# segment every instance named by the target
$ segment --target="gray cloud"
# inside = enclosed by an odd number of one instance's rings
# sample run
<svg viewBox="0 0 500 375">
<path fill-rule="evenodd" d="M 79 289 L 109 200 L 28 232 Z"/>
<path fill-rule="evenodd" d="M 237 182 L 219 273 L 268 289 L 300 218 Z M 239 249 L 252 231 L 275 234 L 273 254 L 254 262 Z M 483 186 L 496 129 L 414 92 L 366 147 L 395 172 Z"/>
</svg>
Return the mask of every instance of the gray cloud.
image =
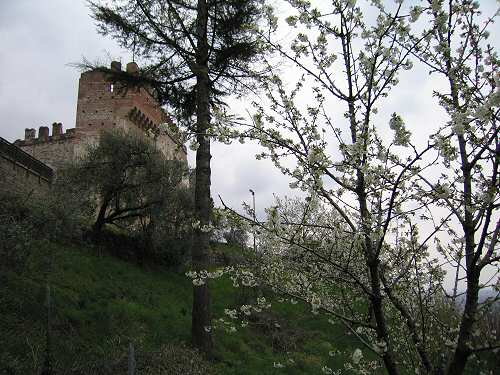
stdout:
<svg viewBox="0 0 500 375">
<path fill-rule="evenodd" d="M 23 128 L 47 125 L 55 121 L 62 122 L 66 128 L 74 127 L 79 72 L 66 64 L 81 61 L 83 56 L 93 60 L 97 58 L 107 60 L 107 52 L 114 58 L 128 61 L 131 54 L 120 49 L 114 41 L 97 34 L 94 23 L 83 0 L 52 0 L 48 1 L 28 0 L 1 0 L 0 23 L 0 120 L 0 136 L 12 141 L 23 136 Z M 256 190 L 258 212 L 273 202 L 273 193 L 294 195 L 296 191 L 289 191 L 287 178 L 283 177 L 268 161 L 255 161 L 254 156 L 259 147 L 254 144 L 241 145 L 237 142 L 230 146 L 213 144 L 213 181 L 212 190 L 215 200 L 219 193 L 232 207 L 239 208 L 242 201 L 250 201 L 249 188 Z M 417 67 L 414 71 L 401 74 L 401 83 L 386 101 L 376 120 L 387 137 L 392 137 L 387 125 L 390 113 L 398 112 L 405 118 L 409 129 L 423 141 L 426 137 L 422 132 L 424 124 L 427 132 L 445 118 L 437 107 L 435 98 L 431 96 L 432 90 L 438 82 L 428 77 L 425 68 Z M 332 101 L 331 108 L 333 116 L 341 120 L 344 109 Z M 492 14 L 496 5 L 492 2 L 485 2 L 485 13 Z M 240 115 L 245 115 L 245 105 L 241 103 L 235 107 Z M 287 68 L 287 76 L 300 76 L 294 74 Z M 330 151 L 335 155 L 338 151 L 333 147 Z M 189 158 L 193 166 L 193 154 Z"/>
<path fill-rule="evenodd" d="M 62 122 L 65 128 L 74 127 L 75 121 L 79 71 L 67 64 L 82 61 L 83 56 L 91 60 L 99 59 L 106 60 L 109 52 L 112 58 L 128 61 L 131 57 L 129 53 L 120 49 L 115 42 L 98 34 L 84 1 L 53 0 L 49 1 L 18 0 L 2 2 L 2 11 L 0 15 L 0 72 L 0 136 L 12 141 L 24 137 L 24 128 L 48 125 L 55 121 Z M 266 161 L 256 162 L 254 158 L 257 148 L 253 145 L 237 143 L 231 146 L 217 144 L 213 146 L 213 181 L 212 190 L 216 201 L 219 193 L 231 207 L 240 208 L 243 201 L 250 201 L 249 188 L 256 190 L 258 211 L 263 213 L 263 208 L 271 204 L 274 191 L 284 191 L 288 185 L 286 179 Z M 191 152 L 190 161 L 194 166 L 194 158 Z"/>
<path fill-rule="evenodd" d="M 264 208 L 269 207 L 274 201 L 274 193 L 284 194 L 288 189 L 288 179 L 284 176 L 267 160 L 256 161 L 254 157 L 259 148 L 257 145 L 249 143 L 241 144 L 235 141 L 232 145 L 212 144 L 212 195 L 216 204 L 220 205 L 219 194 L 227 205 L 240 211 L 243 202 L 251 204 L 251 194 L 248 189 L 254 190 L 256 198 L 256 208 L 257 214 L 260 218 L 264 218 Z M 189 158 L 190 164 L 194 166 L 194 153 L 190 153 Z"/>
<path fill-rule="evenodd" d="M 66 64 L 81 61 L 83 56 L 93 59 L 100 56 L 105 57 L 108 50 L 112 56 L 128 56 L 111 41 L 97 34 L 84 2 L 62 0 L 40 1 L 19 0 L 3 3 L 0 18 L 0 72 L 0 135 L 12 141 L 23 136 L 23 128 L 28 127 L 36 127 L 57 121 L 62 122 L 66 128 L 74 127 L 79 72 Z"/>
</svg>

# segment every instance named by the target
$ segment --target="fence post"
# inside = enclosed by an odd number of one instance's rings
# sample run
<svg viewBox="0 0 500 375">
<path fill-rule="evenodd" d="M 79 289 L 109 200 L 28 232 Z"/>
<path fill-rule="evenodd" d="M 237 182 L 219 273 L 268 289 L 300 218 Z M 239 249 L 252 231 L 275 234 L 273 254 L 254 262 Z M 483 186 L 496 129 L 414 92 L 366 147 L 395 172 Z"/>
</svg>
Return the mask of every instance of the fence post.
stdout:
<svg viewBox="0 0 500 375">
<path fill-rule="evenodd" d="M 53 375 L 52 358 L 51 335 L 51 313 L 52 315 L 51 306 L 52 301 L 50 285 L 47 281 L 46 288 L 46 306 L 47 310 L 46 329 L 46 340 L 45 355 L 44 362 L 42 370 L 41 375 Z"/>
<path fill-rule="evenodd" d="M 136 370 L 135 353 L 134 346 L 132 342 L 129 343 L 128 354 L 128 375 L 136 375 L 135 368 Z"/>
</svg>

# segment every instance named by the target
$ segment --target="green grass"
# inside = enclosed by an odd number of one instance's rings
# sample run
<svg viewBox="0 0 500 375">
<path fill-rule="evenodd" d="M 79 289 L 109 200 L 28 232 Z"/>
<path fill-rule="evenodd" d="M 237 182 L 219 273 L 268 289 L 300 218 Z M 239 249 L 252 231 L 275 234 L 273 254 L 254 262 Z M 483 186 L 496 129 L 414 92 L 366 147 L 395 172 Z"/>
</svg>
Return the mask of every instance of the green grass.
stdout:
<svg viewBox="0 0 500 375">
<path fill-rule="evenodd" d="M 51 244 L 53 264 L 49 278 L 53 297 L 53 343 L 55 360 L 69 367 L 76 361 L 97 360 L 112 353 L 125 352 L 129 341 L 133 341 L 143 351 L 157 350 L 163 343 L 189 343 L 190 336 L 192 289 L 190 281 L 183 275 L 172 271 L 150 267 L 141 267 L 106 255 L 98 256 L 91 249 L 80 246 Z M 343 357 L 329 358 L 328 353 L 331 349 L 354 350 L 355 345 L 350 337 L 344 335 L 342 327 L 330 325 L 324 317 L 312 318 L 307 306 L 276 303 L 272 310 L 264 312 L 258 321 L 231 334 L 221 330 L 215 331 L 216 359 L 214 366 L 217 374 L 318 374 L 325 363 L 335 368 L 342 367 Z M 21 274 L 5 273 L 0 275 L 0 363 L 7 363 L 21 374 L 30 374 L 40 364 L 45 346 L 45 281 L 43 260 L 47 251 L 32 255 L 28 269 Z M 212 283 L 214 318 L 223 316 L 224 308 L 234 306 L 252 296 L 252 292 L 234 288 L 227 279 Z M 288 364 L 284 369 L 273 369 L 274 362 Z"/>
</svg>

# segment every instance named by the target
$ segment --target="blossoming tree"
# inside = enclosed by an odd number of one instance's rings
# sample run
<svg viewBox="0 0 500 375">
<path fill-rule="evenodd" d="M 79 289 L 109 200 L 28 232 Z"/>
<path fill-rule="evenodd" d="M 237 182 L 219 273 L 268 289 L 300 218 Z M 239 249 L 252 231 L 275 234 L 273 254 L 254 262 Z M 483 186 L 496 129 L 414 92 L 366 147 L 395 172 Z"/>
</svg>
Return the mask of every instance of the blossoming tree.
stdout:
<svg viewBox="0 0 500 375">
<path fill-rule="evenodd" d="M 269 210 L 267 222 L 254 222 L 264 233 L 259 242 L 262 259 L 255 272 L 259 279 L 281 293 L 310 303 L 313 313 L 324 313 L 341 322 L 358 338 L 363 348 L 375 354 L 389 374 L 400 374 L 403 369 L 427 373 L 462 374 L 469 358 L 478 353 L 499 348 L 498 336 L 491 335 L 478 339 L 477 322 L 495 300 L 495 296 L 480 305 L 478 299 L 480 289 L 494 284 L 499 265 L 498 244 L 499 221 L 498 165 L 500 158 L 498 131 L 499 80 L 498 59 L 493 47 L 487 44 L 487 30 L 493 19 L 480 17 L 477 3 L 467 0 L 433 0 L 409 7 L 399 0 L 387 6 L 378 0 L 368 1 L 358 6 L 355 1 L 339 1 L 313 6 L 306 0 L 289 0 L 294 13 L 286 19 L 294 36 L 290 46 L 274 40 L 269 33 L 266 40 L 300 77 L 289 90 L 290 73 L 285 81 L 277 74 L 263 84 L 267 99 L 257 103 L 252 125 L 240 134 L 259 141 L 265 150 L 256 158 L 269 158 L 281 171 L 292 179 L 291 187 L 301 189 L 308 198 L 304 200 L 280 200 Z M 400 114 L 393 113 L 388 124 L 394 136 L 388 139 L 376 113 L 384 106 L 402 71 L 412 69 L 413 61 L 419 61 L 446 80 L 447 88 L 434 94 L 449 117 L 445 123 L 430 124 L 425 142 L 412 135 Z M 456 284 L 452 295 L 444 285 L 446 265 L 456 268 Z M 457 309 L 455 303 L 461 287 L 464 291 L 464 310 Z M 360 366 L 363 360 L 362 352 L 355 351 L 351 366 Z M 343 119 L 334 113 L 341 105 L 344 109 Z M 334 372 L 325 365 L 324 373 Z"/>
</svg>

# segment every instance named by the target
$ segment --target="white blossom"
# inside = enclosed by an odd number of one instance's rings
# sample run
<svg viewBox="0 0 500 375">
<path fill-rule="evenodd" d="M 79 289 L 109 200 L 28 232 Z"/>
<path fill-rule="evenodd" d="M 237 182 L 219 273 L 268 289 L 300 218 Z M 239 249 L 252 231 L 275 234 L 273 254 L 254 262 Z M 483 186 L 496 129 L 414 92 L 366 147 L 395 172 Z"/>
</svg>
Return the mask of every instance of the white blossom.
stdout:
<svg viewBox="0 0 500 375">
<path fill-rule="evenodd" d="M 361 350 L 362 349 L 356 348 L 352 355 L 352 362 L 355 364 L 359 364 L 362 358 L 363 358 L 363 354 Z"/>
</svg>

